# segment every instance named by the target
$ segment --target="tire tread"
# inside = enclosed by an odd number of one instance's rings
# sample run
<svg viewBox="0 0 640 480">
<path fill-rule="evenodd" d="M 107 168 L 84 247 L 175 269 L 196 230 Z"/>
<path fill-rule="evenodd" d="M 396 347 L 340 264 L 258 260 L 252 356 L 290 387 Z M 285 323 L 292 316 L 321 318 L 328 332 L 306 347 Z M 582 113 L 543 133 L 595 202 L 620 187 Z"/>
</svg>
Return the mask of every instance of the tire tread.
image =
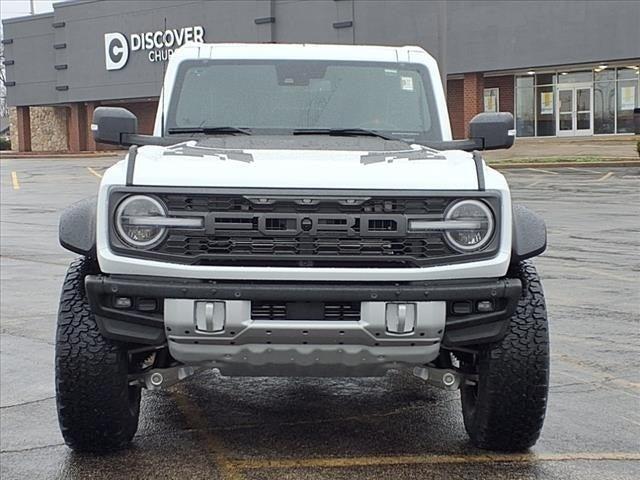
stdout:
<svg viewBox="0 0 640 480">
<path fill-rule="evenodd" d="M 481 351 L 479 362 L 480 375 L 477 399 L 472 408 L 468 404 L 468 394 L 463 390 L 462 395 L 465 426 L 474 444 L 480 448 L 504 451 L 522 451 L 534 445 L 539 438 L 545 417 L 549 383 L 549 336 L 546 307 L 542 285 L 535 268 L 531 262 L 526 261 L 516 265 L 516 272 L 523 282 L 523 292 L 515 312 L 511 318 L 506 335 L 502 340 Z"/>
<path fill-rule="evenodd" d="M 106 451 L 124 448 L 136 433 L 139 413 L 139 390 L 132 409 L 130 401 L 130 391 L 127 380 L 128 366 L 126 351 L 123 346 L 103 337 L 88 304 L 84 290 L 84 279 L 92 267 L 91 261 L 80 257 L 70 264 L 62 289 L 58 315 L 55 353 L 56 399 L 60 429 L 66 444 L 74 450 L 83 451 Z"/>
</svg>

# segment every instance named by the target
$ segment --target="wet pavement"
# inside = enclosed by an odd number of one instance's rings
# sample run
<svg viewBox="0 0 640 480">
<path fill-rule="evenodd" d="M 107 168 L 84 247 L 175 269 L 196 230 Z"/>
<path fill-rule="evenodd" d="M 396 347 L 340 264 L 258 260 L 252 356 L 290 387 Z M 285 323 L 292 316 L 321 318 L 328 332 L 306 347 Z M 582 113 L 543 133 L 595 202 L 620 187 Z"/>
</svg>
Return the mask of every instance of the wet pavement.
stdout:
<svg viewBox="0 0 640 480">
<path fill-rule="evenodd" d="M 515 199 L 543 215 L 548 223 L 550 248 L 537 262 L 546 288 L 552 340 L 552 377 L 548 415 L 541 439 L 529 453 L 508 455 L 477 450 L 469 443 L 462 422 L 458 394 L 429 388 L 407 375 L 395 374 L 379 379 L 224 378 L 206 371 L 164 392 L 145 392 L 139 429 L 130 450 L 102 456 L 75 454 L 63 444 L 57 425 L 53 378 L 53 343 L 59 287 L 72 255 L 57 245 L 57 223 L 60 212 L 68 204 L 95 193 L 101 172 L 115 159 L 3 159 L 1 163 L 1 204 L 0 475 L 2 479 L 98 478 L 323 479 L 422 479 L 439 478 L 498 479 L 519 478 L 590 479 L 640 479 L 640 265 L 640 170 L 590 168 L 507 170 Z"/>
</svg>

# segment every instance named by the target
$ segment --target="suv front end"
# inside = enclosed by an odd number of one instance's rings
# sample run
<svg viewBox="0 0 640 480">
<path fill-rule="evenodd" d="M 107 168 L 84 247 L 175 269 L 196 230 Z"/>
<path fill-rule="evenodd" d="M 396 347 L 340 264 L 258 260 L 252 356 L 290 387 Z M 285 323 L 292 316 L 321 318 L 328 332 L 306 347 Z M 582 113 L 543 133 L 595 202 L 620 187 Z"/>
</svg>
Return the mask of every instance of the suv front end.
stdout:
<svg viewBox="0 0 640 480">
<path fill-rule="evenodd" d="M 520 295 L 520 280 L 504 278 L 510 243 L 510 203 L 507 191 L 434 192 L 420 191 L 247 190 L 104 186 L 104 210 L 98 216 L 98 255 L 102 273 L 86 277 L 87 295 L 104 335 L 121 341 L 157 345 L 167 342 L 172 358 L 184 363 L 206 363 L 232 375 L 323 375 L 339 372 L 344 375 L 380 375 L 392 368 L 423 365 L 437 358 L 441 349 L 490 342 L 500 337 Z M 497 274 L 474 278 L 473 271 L 479 268 Z"/>
</svg>

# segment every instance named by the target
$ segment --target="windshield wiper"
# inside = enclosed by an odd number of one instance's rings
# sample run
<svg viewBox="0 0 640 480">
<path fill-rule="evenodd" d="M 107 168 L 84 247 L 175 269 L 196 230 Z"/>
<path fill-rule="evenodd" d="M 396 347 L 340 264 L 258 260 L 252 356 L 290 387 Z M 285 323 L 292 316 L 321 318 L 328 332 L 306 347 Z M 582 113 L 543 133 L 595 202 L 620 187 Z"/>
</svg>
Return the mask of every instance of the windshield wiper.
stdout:
<svg viewBox="0 0 640 480">
<path fill-rule="evenodd" d="M 224 126 L 199 126 L 197 127 L 173 127 L 168 129 L 169 134 L 193 133 L 216 134 L 237 134 L 252 135 L 250 129 L 238 127 Z"/>
<path fill-rule="evenodd" d="M 293 135 L 319 135 L 342 136 L 369 136 L 381 138 L 387 140 L 397 140 L 397 138 L 383 134 L 377 131 L 358 128 L 327 129 L 326 128 L 311 128 L 307 129 L 296 129 L 292 131 Z"/>
</svg>

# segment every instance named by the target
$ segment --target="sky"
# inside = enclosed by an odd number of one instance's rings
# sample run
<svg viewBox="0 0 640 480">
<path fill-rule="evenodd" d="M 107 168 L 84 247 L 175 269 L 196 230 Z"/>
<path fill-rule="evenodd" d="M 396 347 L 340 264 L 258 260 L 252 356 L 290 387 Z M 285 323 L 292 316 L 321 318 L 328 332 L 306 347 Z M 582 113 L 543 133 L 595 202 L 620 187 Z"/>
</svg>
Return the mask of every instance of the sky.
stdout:
<svg viewBox="0 0 640 480">
<path fill-rule="evenodd" d="M 22 16 L 26 16 L 30 14 L 30 0 L 0 0 L 0 17 L 3 19 Z M 53 11 L 52 3 L 57 3 L 61 0 L 34 0 L 34 9 L 36 14 Z"/>
</svg>

